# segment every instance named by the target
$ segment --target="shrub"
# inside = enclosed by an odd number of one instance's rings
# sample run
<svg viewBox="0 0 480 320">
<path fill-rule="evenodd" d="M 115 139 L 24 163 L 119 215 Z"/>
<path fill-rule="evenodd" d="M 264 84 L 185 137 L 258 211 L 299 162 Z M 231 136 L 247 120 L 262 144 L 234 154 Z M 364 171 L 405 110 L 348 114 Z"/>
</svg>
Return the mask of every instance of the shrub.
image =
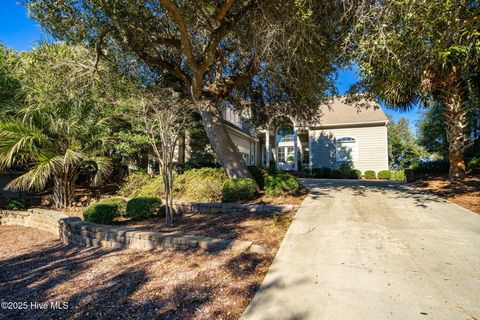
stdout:
<svg viewBox="0 0 480 320">
<path fill-rule="evenodd" d="M 323 168 L 313 168 L 311 171 L 311 176 L 314 178 L 324 178 Z"/>
<path fill-rule="evenodd" d="M 162 175 L 157 175 L 152 178 L 150 178 L 144 186 L 139 190 L 135 196 L 151 196 L 156 197 L 160 196 L 164 194 L 164 184 Z"/>
<path fill-rule="evenodd" d="M 224 182 L 222 189 L 222 201 L 225 202 L 246 201 L 254 199 L 256 196 L 257 191 L 256 188 L 256 184 L 254 180 L 249 178 L 242 179 L 229 179 Z"/>
<path fill-rule="evenodd" d="M 362 175 L 360 170 L 358 170 L 354 169 L 349 172 L 348 178 L 351 179 L 361 179 Z"/>
<path fill-rule="evenodd" d="M 144 220 L 149 218 L 153 216 L 159 210 L 161 203 L 160 198 L 155 196 L 139 196 L 141 197 L 136 197 L 129 200 L 126 207 L 126 215 L 136 221 Z"/>
<path fill-rule="evenodd" d="M 350 174 L 353 169 L 353 167 L 351 163 L 347 162 L 343 163 L 341 163 L 338 168 L 339 171 L 341 172 L 342 178 L 349 178 Z"/>
<path fill-rule="evenodd" d="M 265 194 L 275 197 L 278 196 L 284 196 L 290 194 L 294 192 L 299 188 L 299 184 L 296 178 L 290 174 L 286 173 L 278 173 L 274 175 L 268 175 L 265 180 Z"/>
<path fill-rule="evenodd" d="M 108 224 L 112 223 L 113 219 L 121 214 L 121 212 L 125 206 L 126 201 L 121 198 L 107 198 L 91 204 L 86 208 L 83 214 L 84 220 L 90 222 L 102 224 Z"/>
<path fill-rule="evenodd" d="M 344 178 L 343 174 L 340 170 L 336 169 L 331 171 L 331 176 L 329 176 L 333 179 L 340 179 Z"/>
<path fill-rule="evenodd" d="M 278 171 L 276 165 L 275 160 L 271 159 L 273 160 L 270 160 L 268 170 L 268 174 L 273 175 L 277 173 Z"/>
<path fill-rule="evenodd" d="M 467 169 L 472 171 L 475 172 L 479 172 L 480 170 L 480 157 L 477 156 L 467 160 Z"/>
<path fill-rule="evenodd" d="M 403 181 L 405 180 L 405 171 L 403 170 L 399 170 L 401 171 L 390 171 L 391 177 L 390 175 L 390 180 Z"/>
<path fill-rule="evenodd" d="M 378 172 L 378 178 L 380 179 L 389 180 L 391 178 L 391 174 L 390 171 L 386 170 L 383 170 Z"/>
<path fill-rule="evenodd" d="M 124 183 L 118 192 L 119 195 L 125 197 L 134 197 L 138 195 L 141 190 L 151 179 L 149 175 L 144 172 L 138 171 L 139 172 L 134 172 L 127 176 Z"/>
<path fill-rule="evenodd" d="M 176 177 L 174 183 L 174 190 L 175 196 L 189 201 L 208 202 L 219 202 L 222 198 L 222 189 L 224 181 L 228 178 L 227 176 L 221 168 L 202 168 L 200 169 L 192 169 Z"/>
<path fill-rule="evenodd" d="M 264 167 L 254 166 L 249 166 L 248 168 L 256 183 L 261 190 L 263 190 L 265 185 L 265 177 L 268 173 L 268 172 Z"/>
<path fill-rule="evenodd" d="M 327 167 L 323 167 L 322 169 L 323 173 L 323 177 L 326 178 L 332 178 L 332 169 Z"/>
<path fill-rule="evenodd" d="M 368 170 L 364 172 L 364 175 L 365 179 L 376 179 L 376 175 L 375 171 L 371 170 Z"/>
<path fill-rule="evenodd" d="M 10 199 L 8 200 L 7 200 L 4 206 L 6 210 L 19 210 L 24 209 L 28 207 L 26 200 L 22 199 Z"/>
</svg>

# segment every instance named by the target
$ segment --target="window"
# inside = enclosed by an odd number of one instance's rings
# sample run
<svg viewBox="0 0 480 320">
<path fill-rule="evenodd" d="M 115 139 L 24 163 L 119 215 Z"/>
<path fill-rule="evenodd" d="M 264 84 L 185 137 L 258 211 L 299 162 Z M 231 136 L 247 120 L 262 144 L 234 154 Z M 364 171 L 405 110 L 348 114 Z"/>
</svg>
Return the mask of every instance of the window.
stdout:
<svg viewBox="0 0 480 320">
<path fill-rule="evenodd" d="M 287 161 L 286 160 L 285 148 L 281 147 L 278 150 L 278 161 L 279 163 L 283 163 Z"/>
<path fill-rule="evenodd" d="M 347 162 L 357 160 L 357 142 L 355 138 L 349 137 L 342 137 L 337 140 L 336 160 L 340 162 Z"/>
<path fill-rule="evenodd" d="M 309 159 L 309 148 L 307 147 L 303 147 L 302 150 L 302 164 L 307 165 L 309 165 L 310 160 Z"/>
<path fill-rule="evenodd" d="M 294 141 L 294 130 L 292 126 L 288 125 L 281 125 L 277 130 L 277 142 L 287 142 Z"/>
</svg>

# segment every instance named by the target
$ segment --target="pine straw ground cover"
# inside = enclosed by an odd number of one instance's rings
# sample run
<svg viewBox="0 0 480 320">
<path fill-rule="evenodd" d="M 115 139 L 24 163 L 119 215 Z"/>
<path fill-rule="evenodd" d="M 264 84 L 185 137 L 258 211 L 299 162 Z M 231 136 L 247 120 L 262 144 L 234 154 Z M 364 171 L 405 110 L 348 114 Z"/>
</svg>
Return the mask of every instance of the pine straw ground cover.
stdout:
<svg viewBox="0 0 480 320">
<path fill-rule="evenodd" d="M 423 177 L 418 181 L 412 184 L 416 187 L 447 199 L 450 201 L 468 209 L 480 215 L 480 176 L 476 175 L 476 176 L 471 175 L 462 180 L 454 181 L 449 180 L 447 176 L 427 176 Z"/>
<path fill-rule="evenodd" d="M 231 213 L 210 213 L 194 214 L 174 215 L 174 225 L 166 225 L 164 216 L 162 215 L 143 221 L 116 221 L 115 224 L 139 230 L 162 232 L 180 232 L 190 235 L 206 236 L 214 238 L 242 240 L 251 241 L 255 244 L 265 246 L 272 248 L 277 247 L 283 237 L 285 232 L 293 218 L 295 212 L 285 212 L 281 213 L 271 212 L 254 213 L 248 212 L 235 212 Z"/>
<path fill-rule="evenodd" d="M 68 310 L 45 309 L 0 310 L 0 319 L 238 319 L 260 285 L 294 214 L 287 214 L 283 219 L 267 217 L 251 231 L 256 234 L 264 231 L 270 239 L 259 244 L 267 244 L 273 251 L 267 255 L 245 253 L 241 254 L 230 250 L 211 252 L 196 250 L 175 251 L 163 250 L 147 252 L 128 250 L 110 250 L 77 248 L 61 245 L 51 234 L 32 228 L 12 226 L 0 226 L 0 301 L 35 303 L 68 302 Z"/>
</svg>

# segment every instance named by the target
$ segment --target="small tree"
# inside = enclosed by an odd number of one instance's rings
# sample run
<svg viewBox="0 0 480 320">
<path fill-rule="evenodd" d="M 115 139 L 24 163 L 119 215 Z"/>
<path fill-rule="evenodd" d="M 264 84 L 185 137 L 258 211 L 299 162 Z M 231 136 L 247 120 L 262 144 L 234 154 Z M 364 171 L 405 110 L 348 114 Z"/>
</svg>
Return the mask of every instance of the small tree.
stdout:
<svg viewBox="0 0 480 320">
<path fill-rule="evenodd" d="M 168 89 L 163 91 L 159 94 L 142 99 L 139 106 L 137 123 L 139 131 L 142 131 L 147 137 L 153 151 L 159 162 L 159 170 L 162 176 L 165 190 L 165 199 L 166 223 L 173 223 L 173 190 L 175 167 L 175 161 L 176 153 L 181 136 L 185 133 L 186 128 L 191 125 L 192 117 L 192 109 L 190 105 L 176 93 Z"/>
<path fill-rule="evenodd" d="M 391 166 L 397 169 L 406 169 L 419 162 L 420 158 L 424 154 L 424 150 L 419 146 L 414 136 L 409 127 L 409 121 L 403 117 L 397 121 L 395 121 L 389 116 L 388 133 L 389 159 Z"/>
</svg>

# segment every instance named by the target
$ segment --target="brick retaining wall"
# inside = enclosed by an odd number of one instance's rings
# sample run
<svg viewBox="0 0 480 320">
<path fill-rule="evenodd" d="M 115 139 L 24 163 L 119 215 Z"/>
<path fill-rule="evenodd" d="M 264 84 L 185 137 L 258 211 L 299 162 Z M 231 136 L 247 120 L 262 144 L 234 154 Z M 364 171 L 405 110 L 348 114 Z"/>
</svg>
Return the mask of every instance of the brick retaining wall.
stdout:
<svg viewBox="0 0 480 320">
<path fill-rule="evenodd" d="M 114 227 L 86 222 L 77 217 L 71 217 L 57 211 L 41 209 L 30 209 L 27 211 L 20 211 L 0 210 L 0 225 L 18 225 L 32 227 L 52 233 L 63 243 L 79 246 L 113 248 L 127 248 L 144 250 L 163 249 L 200 248 L 211 250 L 217 250 L 230 249 L 243 252 L 246 251 L 263 254 L 268 253 L 270 249 L 262 246 L 256 245 L 249 241 L 231 240 L 225 240 L 206 237 L 186 235 L 178 232 L 166 233 L 141 231 L 123 227 Z"/>
<path fill-rule="evenodd" d="M 244 211 L 261 213 L 262 212 L 285 212 L 297 210 L 299 207 L 299 205 L 294 205 L 290 204 L 284 205 L 262 204 L 256 204 L 224 203 L 193 202 L 174 201 L 174 209 L 179 213 L 225 213 L 240 212 Z"/>
</svg>

